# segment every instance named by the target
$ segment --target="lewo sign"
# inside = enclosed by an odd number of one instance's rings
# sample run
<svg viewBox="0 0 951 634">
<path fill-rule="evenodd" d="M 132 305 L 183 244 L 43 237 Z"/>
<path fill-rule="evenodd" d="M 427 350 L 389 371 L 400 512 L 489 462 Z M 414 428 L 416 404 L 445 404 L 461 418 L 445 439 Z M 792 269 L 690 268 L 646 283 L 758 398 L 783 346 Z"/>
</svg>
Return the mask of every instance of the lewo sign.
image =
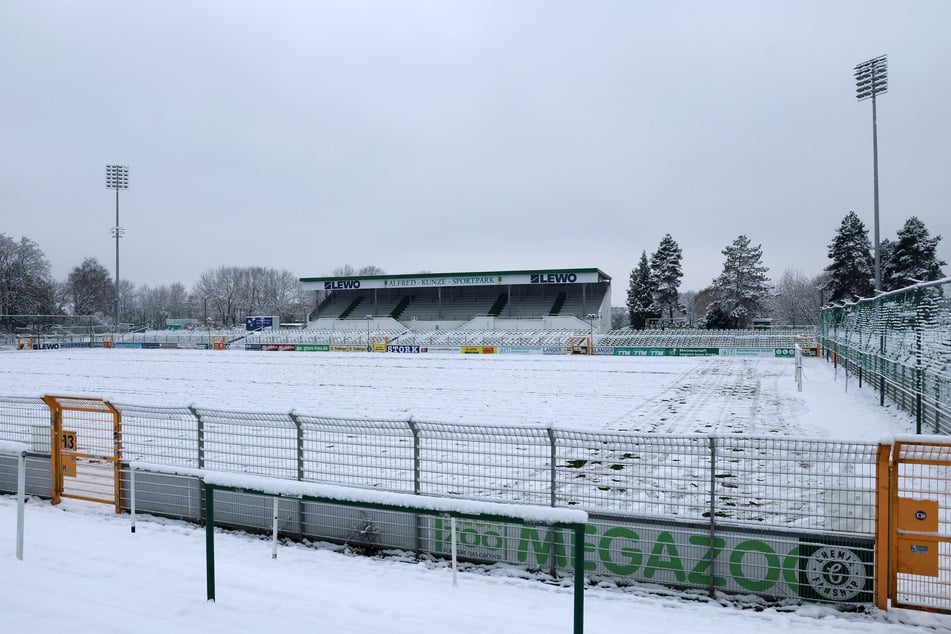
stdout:
<svg viewBox="0 0 951 634">
<path fill-rule="evenodd" d="M 799 598 L 834 602 L 869 603 L 873 601 L 872 541 L 851 539 L 838 545 L 826 543 L 816 536 L 719 531 L 712 539 L 708 527 L 663 527 L 652 524 L 631 523 L 623 525 L 595 520 L 586 527 L 585 550 L 585 572 L 608 576 L 620 581 L 655 583 L 676 587 L 713 588 L 727 592 L 756 594 L 778 598 Z M 460 556 L 481 560 L 509 562 L 541 569 L 569 570 L 574 537 L 570 531 L 490 522 L 457 521 L 457 548 Z M 433 552 L 447 555 L 451 547 L 449 521 L 433 518 Z"/>
</svg>

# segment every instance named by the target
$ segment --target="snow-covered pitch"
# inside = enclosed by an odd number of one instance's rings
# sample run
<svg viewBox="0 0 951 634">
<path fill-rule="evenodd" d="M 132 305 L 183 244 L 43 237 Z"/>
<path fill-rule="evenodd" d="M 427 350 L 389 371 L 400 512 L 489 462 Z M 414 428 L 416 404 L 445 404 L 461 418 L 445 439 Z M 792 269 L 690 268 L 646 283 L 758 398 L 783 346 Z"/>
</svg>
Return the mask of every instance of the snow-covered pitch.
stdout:
<svg viewBox="0 0 951 634">
<path fill-rule="evenodd" d="M 39 396 L 47 393 L 100 396 L 120 402 L 157 405 L 188 405 L 257 411 L 284 411 L 366 418 L 415 418 L 435 421 L 549 425 L 595 430 L 670 433 L 707 432 L 871 440 L 914 430 L 914 421 L 890 408 L 878 408 L 875 392 L 860 389 L 821 359 L 806 359 L 803 392 L 796 391 L 791 359 L 690 358 L 634 359 L 523 356 L 497 357 L 179 351 L 65 350 L 39 353 L 0 352 L 0 396 Z M 67 500 L 57 508 L 37 499 L 27 505 L 25 559 L 16 562 L 13 549 L 14 497 L 0 495 L 0 560 L 5 585 L 0 600 L 5 631 L 139 632 L 147 634 L 172 631 L 265 632 L 314 628 L 337 633 L 375 632 L 546 633 L 571 630 L 571 588 L 540 583 L 521 570 L 500 566 L 463 573 L 455 589 L 445 562 L 381 560 L 346 555 L 331 549 L 287 544 L 272 561 L 268 543 L 252 536 L 226 533 L 217 538 L 218 583 L 217 603 L 204 602 L 204 535 L 201 527 L 141 516 L 133 535 L 127 517 L 114 515 L 110 507 Z M 659 589 L 594 587 L 586 591 L 585 632 L 605 633 L 634 628 L 640 632 L 791 632 L 912 634 L 923 631 L 951 631 L 951 617 L 902 611 L 842 614 L 829 607 L 809 605 L 793 609 L 742 610 L 743 601 L 733 600 L 726 609 L 716 602 Z"/>
</svg>

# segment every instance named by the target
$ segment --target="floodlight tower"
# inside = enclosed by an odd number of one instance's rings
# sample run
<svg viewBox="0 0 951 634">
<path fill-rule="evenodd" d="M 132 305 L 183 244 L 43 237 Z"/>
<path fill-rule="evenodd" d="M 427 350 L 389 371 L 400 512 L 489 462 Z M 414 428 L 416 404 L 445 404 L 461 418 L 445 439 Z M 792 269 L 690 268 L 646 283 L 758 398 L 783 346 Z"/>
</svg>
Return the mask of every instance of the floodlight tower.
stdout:
<svg viewBox="0 0 951 634">
<path fill-rule="evenodd" d="M 115 189 L 116 193 L 116 216 L 115 225 L 110 231 L 115 239 L 116 260 L 115 273 L 114 321 L 114 330 L 118 333 L 119 325 L 119 310 L 120 302 L 119 279 L 119 239 L 124 234 L 124 230 L 119 224 L 119 189 L 128 189 L 128 166 L 118 165 L 106 165 L 106 185 L 107 189 Z"/>
<path fill-rule="evenodd" d="M 877 144 L 877 123 L 876 100 L 877 95 L 887 93 L 887 56 L 883 55 L 855 65 L 854 74 L 856 82 L 856 96 L 858 101 L 863 101 L 870 98 L 872 103 L 873 143 L 874 221 L 874 246 L 875 290 L 882 291 L 879 225 L 878 159 Z"/>
</svg>

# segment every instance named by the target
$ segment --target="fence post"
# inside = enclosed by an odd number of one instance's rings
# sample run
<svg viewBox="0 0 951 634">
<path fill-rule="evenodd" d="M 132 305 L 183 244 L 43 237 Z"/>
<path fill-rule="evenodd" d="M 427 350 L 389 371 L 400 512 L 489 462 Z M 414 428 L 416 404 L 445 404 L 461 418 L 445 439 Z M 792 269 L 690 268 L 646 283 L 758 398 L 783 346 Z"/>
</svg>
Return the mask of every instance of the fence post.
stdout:
<svg viewBox="0 0 951 634">
<path fill-rule="evenodd" d="M 916 402 L 915 406 L 916 412 L 916 433 L 921 435 L 922 419 L 922 388 L 921 349 L 921 338 L 920 323 L 916 323 L 916 357 L 915 380 L 915 392 Z"/>
<path fill-rule="evenodd" d="M 556 447 L 554 431 L 551 427 L 547 427 L 547 432 L 550 444 L 550 506 L 555 507 L 557 502 L 556 497 Z"/>
<path fill-rule="evenodd" d="M 413 435 L 413 490 L 414 494 L 419 495 L 421 490 L 421 453 L 420 436 L 418 428 L 415 422 L 410 418 L 407 423 Z"/>
<path fill-rule="evenodd" d="M 717 447 L 716 436 L 711 435 L 709 439 L 710 453 L 710 493 L 709 512 L 710 516 L 709 533 L 709 540 L 710 548 L 713 549 L 715 543 L 716 525 L 716 481 Z M 710 582 L 708 593 L 711 598 L 715 596 L 715 583 L 716 577 L 714 567 L 716 562 L 711 560 L 709 576 Z"/>
<path fill-rule="evenodd" d="M 297 416 L 292 411 L 289 415 L 296 428 L 296 446 L 297 480 L 302 482 L 304 479 L 304 442 L 302 425 Z"/>
<path fill-rule="evenodd" d="M 205 482 L 204 487 L 206 499 L 205 509 L 206 531 L 206 579 L 207 601 L 215 602 L 215 572 L 214 549 L 214 486 Z"/>
<path fill-rule="evenodd" d="M 198 440 L 198 457 L 197 455 L 198 464 L 197 468 L 202 469 L 205 467 L 205 433 L 203 421 L 197 409 L 193 406 L 189 406 L 188 409 L 196 419 Z"/>
<path fill-rule="evenodd" d="M 940 375 L 936 374 L 934 378 L 935 386 L 935 393 L 934 397 L 935 403 L 934 407 L 935 413 L 935 420 L 934 431 L 936 435 L 940 433 L 941 406 L 940 395 L 941 397 L 940 384 L 941 386 Z"/>
<path fill-rule="evenodd" d="M 577 524 L 574 529 L 574 607 L 573 611 L 574 615 L 573 634 L 583 634 L 584 612 L 584 567 L 585 561 L 584 552 L 585 524 Z"/>
<path fill-rule="evenodd" d="M 26 473 L 26 451 L 21 451 L 18 457 L 17 498 L 17 527 L 16 550 L 16 556 L 18 560 L 23 560 L 24 526 L 25 487 Z"/>
<path fill-rule="evenodd" d="M 883 332 L 881 336 L 880 351 L 879 383 L 880 406 L 884 408 L 885 400 L 885 367 L 883 367 L 887 362 L 885 357 L 886 349 L 886 338 L 885 329 L 883 325 Z"/>
<path fill-rule="evenodd" d="M 130 481 L 130 485 L 131 489 L 130 494 L 130 511 L 131 533 L 136 533 L 136 484 L 135 473 L 136 469 L 134 464 L 130 463 L 129 465 Z"/>
</svg>

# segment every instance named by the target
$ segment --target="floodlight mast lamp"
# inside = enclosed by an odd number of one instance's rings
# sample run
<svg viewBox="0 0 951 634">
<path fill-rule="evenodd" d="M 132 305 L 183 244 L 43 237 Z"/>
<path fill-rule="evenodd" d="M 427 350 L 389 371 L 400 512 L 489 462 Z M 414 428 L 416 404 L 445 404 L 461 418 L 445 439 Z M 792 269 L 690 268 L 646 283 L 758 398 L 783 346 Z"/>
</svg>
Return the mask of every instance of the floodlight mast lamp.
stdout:
<svg viewBox="0 0 951 634">
<path fill-rule="evenodd" d="M 120 304 L 119 277 L 119 240 L 125 231 L 119 224 L 119 189 L 128 189 L 128 166 L 120 165 L 106 165 L 106 189 L 115 189 L 116 193 L 116 215 L 115 226 L 110 230 L 115 239 L 116 260 L 115 275 L 114 318 L 114 331 L 118 332 L 119 326 L 119 308 Z"/>
<path fill-rule="evenodd" d="M 872 106 L 873 144 L 873 176 L 874 198 L 874 249 L 875 291 L 882 291 L 879 225 L 878 159 L 877 144 L 877 123 L 876 96 L 887 92 L 887 56 L 883 55 L 858 64 L 854 69 L 854 74 L 856 82 L 856 95 L 858 102 L 871 98 Z"/>
</svg>

